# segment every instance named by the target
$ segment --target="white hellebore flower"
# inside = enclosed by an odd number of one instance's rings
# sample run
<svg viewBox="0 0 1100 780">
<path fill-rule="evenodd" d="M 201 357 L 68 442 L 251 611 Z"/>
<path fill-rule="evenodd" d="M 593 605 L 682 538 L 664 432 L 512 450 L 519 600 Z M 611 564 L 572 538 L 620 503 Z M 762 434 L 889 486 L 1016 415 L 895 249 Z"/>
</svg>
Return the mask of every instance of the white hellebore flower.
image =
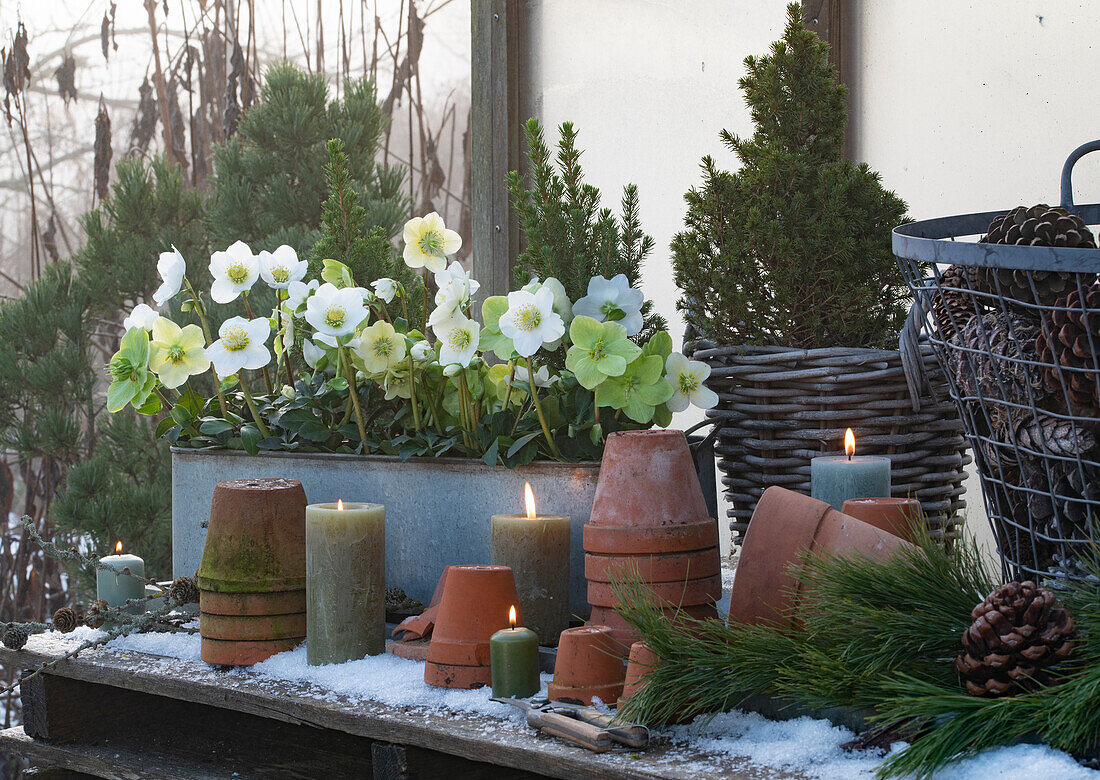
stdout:
<svg viewBox="0 0 1100 780">
<path fill-rule="evenodd" d="M 673 394 L 667 402 L 668 409 L 673 412 L 682 412 L 691 404 L 703 409 L 709 409 L 715 406 L 719 400 L 717 394 L 703 384 L 711 371 L 710 366 L 700 361 L 692 361 L 682 354 L 674 352 L 666 360 L 666 379 L 673 388 Z"/>
<path fill-rule="evenodd" d="M 377 321 L 361 333 L 354 347 L 368 373 L 376 375 L 390 370 L 406 358 L 407 352 L 404 334 L 397 333 L 392 324 L 384 321 Z"/>
<path fill-rule="evenodd" d="M 286 399 L 290 401 L 294 401 L 296 397 L 296 392 L 295 388 L 287 384 L 283 384 L 280 390 L 280 394 Z"/>
<path fill-rule="evenodd" d="M 553 310 L 554 299 L 552 290 L 545 285 L 533 294 L 523 290 L 510 292 L 507 297 L 509 307 L 499 320 L 499 326 L 501 333 L 512 341 L 516 351 L 521 357 L 529 357 L 534 354 L 545 344 L 553 343 L 561 338 L 565 331 L 563 318 Z"/>
<path fill-rule="evenodd" d="M 562 283 L 554 277 L 548 277 L 545 281 L 541 281 L 536 277 L 529 282 L 522 289 L 532 293 L 543 287 L 547 287 L 552 291 L 554 299 L 554 309 L 562 318 L 564 323 L 568 325 L 574 319 L 573 307 Z"/>
<path fill-rule="evenodd" d="M 560 377 L 556 375 L 551 377 L 547 366 L 543 365 L 537 369 L 534 375 L 534 383 L 537 388 L 544 388 L 549 387 L 559 381 Z M 526 382 L 529 383 L 529 373 L 526 367 L 522 366 L 515 366 L 513 370 L 514 372 L 514 381 Z M 506 384 L 511 384 L 510 377 L 505 377 Z"/>
<path fill-rule="evenodd" d="M 410 354 L 416 362 L 424 362 L 430 358 L 434 352 L 432 347 L 427 340 L 421 340 L 414 344 L 410 349 Z"/>
<path fill-rule="evenodd" d="M 220 305 L 234 301 L 242 292 L 248 292 L 259 277 L 260 267 L 259 260 L 244 242 L 238 240 L 224 251 L 217 251 L 212 254 L 209 265 L 209 271 L 214 280 L 211 287 L 211 298 Z"/>
<path fill-rule="evenodd" d="M 317 346 L 314 342 L 309 339 L 303 339 L 302 346 L 303 357 L 308 366 L 312 369 L 316 370 L 321 361 L 326 357 L 326 351 L 322 348 Z"/>
<path fill-rule="evenodd" d="M 387 304 L 393 301 L 398 292 L 398 283 L 394 280 L 390 278 L 382 278 L 370 283 L 377 297 Z"/>
<path fill-rule="evenodd" d="M 158 272 L 163 282 L 152 297 L 158 308 L 180 292 L 186 270 L 186 264 L 182 254 L 172 245 L 172 252 L 164 252 L 160 253 L 157 265 Z"/>
<path fill-rule="evenodd" d="M 439 364 L 446 366 L 455 365 L 467 367 L 476 354 L 480 337 L 480 324 L 476 321 L 459 314 L 435 326 L 434 330 L 439 340 L 440 346 Z"/>
<path fill-rule="evenodd" d="M 435 274 L 435 279 L 438 289 L 435 296 L 436 309 L 430 315 L 428 325 L 433 327 L 455 316 L 464 316 L 465 309 L 469 306 L 471 298 L 480 288 L 479 282 L 470 278 L 469 274 L 458 262 L 453 262 L 445 269 Z"/>
<path fill-rule="evenodd" d="M 631 287 L 625 274 L 620 274 L 609 280 L 601 276 L 592 277 L 589 282 L 586 296 L 577 301 L 573 306 L 573 314 L 577 316 L 584 315 L 602 322 L 610 320 L 619 322 L 626 330 L 628 337 L 641 332 L 643 321 L 640 309 L 645 299 L 642 292 Z"/>
<path fill-rule="evenodd" d="M 306 299 L 318 289 L 320 284 L 319 280 L 312 280 L 306 284 L 300 281 L 291 281 L 288 286 L 288 298 L 283 304 L 285 310 L 292 314 L 296 313 L 301 306 L 305 303 Z"/>
<path fill-rule="evenodd" d="M 251 320 L 237 316 L 225 321 L 218 330 L 219 339 L 205 349 L 206 356 L 211 362 L 218 377 L 223 378 L 233 375 L 244 369 L 261 369 L 271 361 L 271 354 L 265 343 L 270 333 L 270 321 L 262 317 Z"/>
<path fill-rule="evenodd" d="M 360 288 L 338 288 L 327 282 L 318 287 L 314 295 L 307 299 L 305 318 L 319 335 L 337 338 L 353 332 L 368 316 Z"/>
<path fill-rule="evenodd" d="M 403 238 L 405 245 L 403 252 L 403 258 L 407 266 L 413 269 L 426 268 L 433 273 L 441 271 L 445 268 L 447 256 L 454 254 L 461 248 L 462 240 L 457 232 L 446 229 L 443 219 L 435 211 L 423 217 L 415 217 L 406 222 L 403 231 Z"/>
<path fill-rule="evenodd" d="M 295 250 L 288 245 L 280 245 L 274 252 L 261 251 L 258 258 L 260 275 L 269 286 L 274 289 L 287 289 L 291 282 L 300 282 L 305 276 L 309 262 L 305 260 L 299 260 Z"/>
<path fill-rule="evenodd" d="M 125 318 L 123 322 L 123 326 L 125 330 L 137 327 L 143 328 L 148 331 L 152 330 L 154 324 L 159 317 L 159 314 L 145 303 L 139 303 L 133 310 L 130 315 Z"/>
</svg>

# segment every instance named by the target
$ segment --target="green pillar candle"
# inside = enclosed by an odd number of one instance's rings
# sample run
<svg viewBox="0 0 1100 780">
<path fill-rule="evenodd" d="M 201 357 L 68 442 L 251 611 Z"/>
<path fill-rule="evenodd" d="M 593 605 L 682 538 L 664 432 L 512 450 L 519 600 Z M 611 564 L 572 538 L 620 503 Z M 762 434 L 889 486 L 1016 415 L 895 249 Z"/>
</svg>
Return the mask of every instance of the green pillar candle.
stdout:
<svg viewBox="0 0 1100 780">
<path fill-rule="evenodd" d="M 490 560 L 492 564 L 509 566 L 513 570 L 521 613 L 527 626 L 533 630 L 544 645 L 556 646 L 561 632 L 569 627 L 570 547 L 571 520 L 568 516 L 537 514 L 529 483 L 526 487 L 527 514 L 497 514 L 491 517 Z"/>
<path fill-rule="evenodd" d="M 385 648 L 385 511 L 381 504 L 339 502 L 335 504 L 315 504 L 306 507 L 306 534 L 307 660 L 310 665 L 341 663 L 383 653 Z"/>
<path fill-rule="evenodd" d="M 118 542 L 115 555 L 107 556 L 100 559 L 100 563 L 109 567 L 112 571 L 100 568 L 96 570 L 97 586 L 97 599 L 105 601 L 112 607 L 123 607 L 128 600 L 144 599 L 146 589 L 145 568 L 143 559 L 133 554 L 121 554 L 122 543 Z M 136 614 L 144 613 L 144 606 L 132 606 L 126 611 Z M 129 569 L 129 574 L 124 573 L 123 569 Z"/>
<path fill-rule="evenodd" d="M 524 627 L 517 627 L 514 606 L 510 613 L 511 628 L 496 631 L 490 638 L 491 677 L 493 696 L 500 698 L 528 698 L 538 693 L 541 688 L 539 672 L 538 638 L 534 631 Z"/>
</svg>

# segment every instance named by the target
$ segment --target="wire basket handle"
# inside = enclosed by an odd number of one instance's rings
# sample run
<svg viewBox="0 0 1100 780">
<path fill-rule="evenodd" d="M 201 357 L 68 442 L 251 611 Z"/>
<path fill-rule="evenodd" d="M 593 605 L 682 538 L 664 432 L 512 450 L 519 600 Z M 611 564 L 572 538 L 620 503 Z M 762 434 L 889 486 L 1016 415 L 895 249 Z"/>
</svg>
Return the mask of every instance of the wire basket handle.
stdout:
<svg viewBox="0 0 1100 780">
<path fill-rule="evenodd" d="M 1072 212 L 1076 213 L 1073 201 L 1072 185 L 1071 178 L 1073 168 L 1077 161 L 1086 154 L 1100 150 L 1100 140 L 1095 140 L 1086 143 L 1073 150 L 1066 160 L 1061 173 L 1060 193 L 1061 206 Z"/>
</svg>

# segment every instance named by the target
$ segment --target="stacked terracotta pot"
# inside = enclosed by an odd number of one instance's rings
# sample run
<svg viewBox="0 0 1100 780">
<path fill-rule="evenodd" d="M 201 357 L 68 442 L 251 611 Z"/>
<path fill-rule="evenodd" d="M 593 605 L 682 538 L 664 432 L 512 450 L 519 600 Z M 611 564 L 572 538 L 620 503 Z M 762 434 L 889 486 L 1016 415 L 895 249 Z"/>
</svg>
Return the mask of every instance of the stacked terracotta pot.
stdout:
<svg viewBox="0 0 1100 780">
<path fill-rule="evenodd" d="M 517 610 L 517 624 L 522 625 L 518 596 L 511 567 L 495 565 L 454 565 L 447 568 L 443 591 L 431 636 L 425 669 L 425 682 L 430 685 L 449 688 L 476 688 L 491 684 L 490 651 L 490 637 L 497 631 L 509 627 L 509 611 L 514 605 Z"/>
<path fill-rule="evenodd" d="M 299 481 L 284 479 L 249 479 L 220 482 L 215 488 L 202 560 L 199 568 L 201 656 L 208 663 L 223 665 L 251 665 L 300 644 L 306 633 L 305 558 L 305 493 Z"/>
<path fill-rule="evenodd" d="M 592 610 L 589 625 L 609 626 L 625 657 L 638 635 L 614 609 L 619 605 L 611 582 L 637 574 L 653 595 L 666 604 L 665 611 L 672 618 L 680 611 L 697 618 L 717 617 L 715 603 L 722 595 L 717 521 L 709 515 L 684 433 L 673 430 L 616 432 L 608 437 L 591 515 L 583 534 L 588 597 Z"/>
</svg>

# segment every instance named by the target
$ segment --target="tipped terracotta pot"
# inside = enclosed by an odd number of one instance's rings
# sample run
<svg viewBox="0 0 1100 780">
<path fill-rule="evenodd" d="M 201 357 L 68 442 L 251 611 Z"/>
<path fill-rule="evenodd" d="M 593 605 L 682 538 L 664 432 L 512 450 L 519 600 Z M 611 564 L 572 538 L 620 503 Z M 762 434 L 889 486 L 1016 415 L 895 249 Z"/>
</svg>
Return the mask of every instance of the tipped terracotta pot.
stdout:
<svg viewBox="0 0 1100 780">
<path fill-rule="evenodd" d="M 293 649 L 305 640 L 304 636 L 294 638 L 260 641 L 237 640 L 233 641 L 220 640 L 202 637 L 200 654 L 203 661 L 211 664 L 240 666 L 256 664 L 265 660 L 273 655 Z"/>
<path fill-rule="evenodd" d="M 715 602 L 721 599 L 722 593 L 721 576 L 717 574 L 707 578 L 677 582 L 646 582 L 643 586 L 649 593 L 651 598 L 666 602 L 672 606 L 692 606 Z M 594 606 L 615 607 L 620 603 L 615 593 L 613 584 L 589 581 L 588 586 L 588 602 Z"/>
<path fill-rule="evenodd" d="M 266 593 L 221 593 L 210 591 L 200 591 L 200 611 L 206 614 L 252 616 L 304 613 L 306 608 L 306 597 L 304 589 L 288 591 L 282 591 Z"/>
<path fill-rule="evenodd" d="M 613 555 L 701 550 L 718 545 L 717 522 L 709 516 L 685 435 L 681 431 L 656 429 L 612 433 L 607 439 L 590 519 L 583 529 L 584 549 L 588 552 Z"/>
<path fill-rule="evenodd" d="M 720 574 L 720 557 L 715 548 L 682 553 L 625 555 L 605 555 L 585 553 L 585 573 L 587 581 L 609 583 L 617 578 L 636 576 L 647 582 L 681 582 L 691 579 L 699 579 Z"/>
<path fill-rule="evenodd" d="M 305 587 L 305 517 L 306 495 L 298 480 L 264 478 L 219 482 L 214 490 L 209 523 L 202 559 L 197 574 L 198 585 L 203 590 L 234 593 L 254 593 L 297 590 Z"/>
<path fill-rule="evenodd" d="M 923 511 L 920 503 L 917 499 L 877 497 L 879 498 L 849 499 L 844 502 L 841 512 L 914 543 L 917 537 L 916 530 L 923 522 Z"/>
<path fill-rule="evenodd" d="M 427 638 L 432 633 L 448 574 L 451 566 L 445 566 L 438 582 L 428 607 L 419 615 L 410 616 L 399 623 L 391 632 L 391 636 L 406 642 Z"/>
<path fill-rule="evenodd" d="M 245 617 L 199 613 L 201 637 L 218 640 L 241 640 L 260 641 L 299 638 L 306 635 L 306 612 L 281 615 L 266 615 Z"/>
<path fill-rule="evenodd" d="M 798 598 L 800 584 L 790 571 L 792 564 L 797 564 L 807 551 L 838 556 L 861 554 L 874 560 L 884 561 L 900 550 L 913 547 L 901 538 L 835 510 L 829 504 L 778 486 L 773 486 L 764 491 L 752 516 L 742 549 L 732 589 L 729 623 L 769 624 L 788 629 L 796 625 L 790 610 Z"/>
<path fill-rule="evenodd" d="M 612 704 L 622 695 L 625 672 L 625 667 L 610 629 L 603 626 L 588 625 L 583 627 L 567 629 L 560 634 L 553 681 L 548 686 L 548 695 L 551 700 L 574 702 L 590 705 L 596 697 L 606 704 Z"/>
<path fill-rule="evenodd" d="M 490 659 L 489 642 L 492 633 L 509 626 L 509 611 L 514 605 L 517 609 L 517 623 L 523 624 L 512 569 L 506 566 L 474 565 L 449 567 L 428 651 L 424 680 L 429 684 L 444 687 L 470 687 L 488 680 Z M 478 672 L 447 669 L 442 667 L 476 667 L 483 670 Z"/>
<path fill-rule="evenodd" d="M 630 624 L 612 607 L 593 606 L 589 624 L 607 627 L 615 641 L 614 649 L 620 654 L 621 658 L 626 659 L 633 644 L 642 639 Z M 685 606 L 678 609 L 670 607 L 661 610 L 668 620 L 676 622 L 677 618 L 685 615 L 698 620 L 717 619 L 719 615 L 716 606 L 712 603 L 699 605 Z"/>
<path fill-rule="evenodd" d="M 646 681 L 642 678 L 659 664 L 659 658 L 645 642 L 636 642 L 631 645 L 622 695 L 619 701 L 620 705 L 644 687 Z"/>
</svg>

